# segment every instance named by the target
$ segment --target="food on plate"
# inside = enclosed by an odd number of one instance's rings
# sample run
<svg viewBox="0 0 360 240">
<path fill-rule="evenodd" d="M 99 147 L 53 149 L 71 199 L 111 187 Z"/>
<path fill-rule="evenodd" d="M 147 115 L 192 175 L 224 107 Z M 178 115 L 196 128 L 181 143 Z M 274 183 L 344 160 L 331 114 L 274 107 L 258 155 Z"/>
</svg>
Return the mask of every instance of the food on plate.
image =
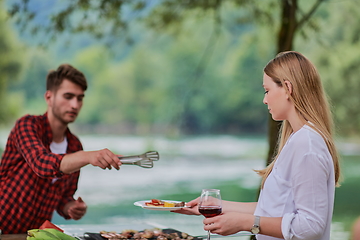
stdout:
<svg viewBox="0 0 360 240">
<path fill-rule="evenodd" d="M 109 232 L 105 231 L 101 231 L 100 233 L 103 238 L 115 240 L 113 239 L 136 239 L 143 240 L 147 239 L 158 240 L 195 240 L 195 238 L 191 236 L 186 233 L 175 231 L 177 230 L 167 231 L 156 228 L 154 229 L 147 229 L 143 231 L 129 230 L 124 230 L 120 233 L 115 232 L 113 231 Z"/>
<path fill-rule="evenodd" d="M 149 202 L 145 202 L 146 207 L 147 206 L 156 207 L 183 207 L 185 206 L 185 202 L 179 202 L 177 203 L 173 202 L 169 202 L 157 199 L 151 199 L 151 201 Z"/>
<path fill-rule="evenodd" d="M 175 207 L 175 203 L 166 202 L 165 200 L 164 205 L 164 207 Z"/>
</svg>

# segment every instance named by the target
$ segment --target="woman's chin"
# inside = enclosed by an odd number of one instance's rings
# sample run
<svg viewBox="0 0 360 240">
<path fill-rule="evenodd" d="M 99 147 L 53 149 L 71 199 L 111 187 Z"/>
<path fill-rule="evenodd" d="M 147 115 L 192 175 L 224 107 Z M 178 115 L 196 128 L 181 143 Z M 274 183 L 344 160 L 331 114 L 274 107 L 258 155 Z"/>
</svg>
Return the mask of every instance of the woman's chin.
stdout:
<svg viewBox="0 0 360 240">
<path fill-rule="evenodd" d="M 282 121 L 285 119 L 277 117 L 273 115 L 272 114 L 272 119 L 275 121 Z"/>
</svg>

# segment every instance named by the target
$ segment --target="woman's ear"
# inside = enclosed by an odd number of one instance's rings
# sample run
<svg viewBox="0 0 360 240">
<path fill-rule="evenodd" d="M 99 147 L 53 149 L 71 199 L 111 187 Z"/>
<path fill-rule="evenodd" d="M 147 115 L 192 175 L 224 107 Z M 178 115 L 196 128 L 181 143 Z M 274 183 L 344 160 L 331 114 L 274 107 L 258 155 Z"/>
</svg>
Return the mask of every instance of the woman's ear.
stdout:
<svg viewBox="0 0 360 240">
<path fill-rule="evenodd" d="M 286 86 L 290 95 L 291 95 L 293 90 L 292 87 L 292 85 L 290 81 L 286 80 L 284 81 L 285 85 L 285 88 Z"/>
</svg>

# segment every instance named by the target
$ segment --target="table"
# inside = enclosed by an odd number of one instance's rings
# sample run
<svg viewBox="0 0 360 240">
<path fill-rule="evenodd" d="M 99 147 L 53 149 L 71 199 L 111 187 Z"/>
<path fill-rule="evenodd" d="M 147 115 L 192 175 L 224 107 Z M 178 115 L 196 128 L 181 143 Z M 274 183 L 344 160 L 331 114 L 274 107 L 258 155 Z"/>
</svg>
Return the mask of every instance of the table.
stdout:
<svg viewBox="0 0 360 240">
<path fill-rule="evenodd" d="M 1 236 L 1 240 L 26 240 L 27 234 L 4 234 L 2 235 Z"/>
<path fill-rule="evenodd" d="M 100 232 L 101 230 L 108 231 L 120 231 L 126 229 L 131 229 L 140 231 L 146 229 L 158 228 L 163 229 L 169 228 L 169 226 L 165 226 L 154 222 L 137 222 L 139 223 L 119 224 L 93 224 L 79 225 L 73 224 L 75 225 L 57 225 L 63 229 L 65 233 L 74 236 L 82 236 L 86 232 Z M 211 235 L 211 238 L 219 240 L 249 240 L 250 236 L 253 235 L 251 232 L 244 231 L 233 235 L 226 236 L 222 236 L 214 234 Z M 202 236 L 198 236 L 206 240 L 206 234 Z M 186 233 L 190 234 L 194 236 L 190 231 Z M 177 230 L 182 231 L 182 229 L 178 229 L 174 228 Z"/>
<path fill-rule="evenodd" d="M 139 223 L 121 224 L 88 224 L 58 225 L 62 229 L 63 229 L 66 234 L 74 236 L 83 236 L 85 232 L 99 232 L 103 230 L 108 231 L 118 231 L 126 229 L 132 229 L 141 231 L 145 229 L 158 228 L 164 229 L 169 227 L 163 225 L 151 222 L 151 223 L 147 222 L 143 223 Z M 235 239 L 238 240 L 248 240 L 250 235 L 253 235 L 249 232 L 241 232 L 236 234 L 224 237 L 219 235 L 213 235 L 210 237 L 219 240 L 226 240 L 224 239 L 231 240 Z M 1 240 L 26 240 L 27 234 L 1 234 Z M 204 234 L 203 238 L 206 239 L 206 237 Z M 180 228 L 176 230 L 181 230 Z"/>
</svg>

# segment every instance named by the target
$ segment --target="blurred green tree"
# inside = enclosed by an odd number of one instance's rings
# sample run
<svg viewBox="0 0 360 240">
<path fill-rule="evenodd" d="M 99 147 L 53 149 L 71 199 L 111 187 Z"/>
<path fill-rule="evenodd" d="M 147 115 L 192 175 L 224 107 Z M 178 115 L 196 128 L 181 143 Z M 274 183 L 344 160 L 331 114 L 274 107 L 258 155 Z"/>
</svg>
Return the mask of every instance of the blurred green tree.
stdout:
<svg viewBox="0 0 360 240">
<path fill-rule="evenodd" d="M 0 124 L 4 124 L 13 117 L 16 113 L 16 107 L 18 102 L 15 95 L 10 96 L 7 92 L 8 86 L 10 82 L 17 80 L 21 70 L 22 62 L 22 56 L 19 43 L 16 38 L 14 34 L 11 30 L 8 24 L 3 0 L 0 0 L 0 50 L 1 50 L 0 67 Z"/>
<path fill-rule="evenodd" d="M 67 32 L 74 33 L 89 32 L 98 38 L 107 38 L 107 36 L 121 36 L 133 40 L 127 34 L 132 23 L 138 20 L 143 21 L 148 26 L 159 31 L 167 31 L 175 34 L 180 32 L 189 15 L 195 15 L 199 18 L 212 18 L 214 26 L 213 35 L 208 42 L 209 47 L 220 34 L 223 21 L 227 19 L 222 15 L 224 7 L 238 9 L 240 14 L 233 18 L 240 25 L 247 25 L 256 24 L 274 26 L 274 36 L 276 43 L 275 52 L 281 52 L 293 49 L 294 40 L 297 33 L 306 34 L 306 30 L 316 28 L 315 23 L 310 19 L 324 0 L 301 1 L 295 0 L 273 0 L 269 1 L 235 0 L 224 1 L 220 0 L 191 0 L 187 1 L 175 0 L 150 1 L 144 0 L 109 0 L 93 1 L 87 0 L 63 1 L 59 10 L 49 13 L 47 21 L 38 21 L 36 9 L 30 0 L 21 0 L 11 4 L 10 13 L 24 29 L 27 28 L 34 33 L 41 31 L 47 34 L 48 38 L 53 39 L 60 33 Z M 198 87 L 206 68 L 207 61 L 211 54 L 211 49 L 207 49 L 199 63 L 195 64 L 195 68 L 192 79 L 194 88 L 190 89 L 188 96 L 195 96 L 199 91 Z M 267 163 L 271 162 L 277 141 L 279 127 L 279 123 L 272 120 L 269 115 L 269 150 Z M 190 110 L 189 100 L 193 98 L 187 97 L 187 101 L 183 102 L 183 111 L 181 116 L 188 127 L 194 120 Z M 29 25 L 30 21 L 37 24 Z"/>
<path fill-rule="evenodd" d="M 321 38 L 313 38 L 310 42 L 316 42 L 316 44 L 311 43 L 303 48 L 309 52 L 309 57 L 316 62 L 323 80 L 324 85 L 331 100 L 335 121 L 337 128 L 337 132 L 346 137 L 358 137 L 360 132 L 360 108 L 359 95 L 360 83 L 359 79 L 360 71 L 359 64 L 360 66 L 360 25 L 358 24 L 360 20 L 360 10 L 354 1 L 350 1 L 346 4 L 329 4 L 327 12 L 322 12 L 322 17 L 318 24 L 323 29 Z M 319 44 L 323 47 L 314 47 Z"/>
</svg>

